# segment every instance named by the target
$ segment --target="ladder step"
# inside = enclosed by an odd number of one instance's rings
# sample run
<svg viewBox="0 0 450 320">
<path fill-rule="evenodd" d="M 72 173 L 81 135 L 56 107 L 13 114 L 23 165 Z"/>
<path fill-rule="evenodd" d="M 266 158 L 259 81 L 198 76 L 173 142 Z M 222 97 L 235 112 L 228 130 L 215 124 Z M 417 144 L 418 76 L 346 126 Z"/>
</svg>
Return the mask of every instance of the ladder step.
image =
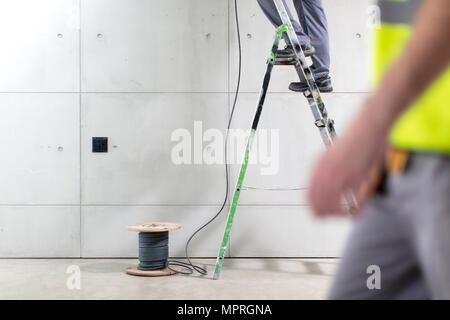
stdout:
<svg viewBox="0 0 450 320">
<path fill-rule="evenodd" d="M 296 63 L 295 59 L 291 58 L 278 58 L 276 59 L 275 60 L 274 65 L 278 65 L 291 66 L 295 65 Z"/>
<path fill-rule="evenodd" d="M 294 65 L 296 64 L 296 60 L 294 55 L 290 56 L 284 57 L 276 57 L 274 65 Z M 312 64 L 311 62 L 308 66 L 310 67 Z"/>
<path fill-rule="evenodd" d="M 274 65 L 294 66 L 296 65 L 296 61 L 295 56 L 292 56 L 288 57 L 277 57 L 274 62 Z M 311 67 L 312 65 L 312 60 L 308 65 L 308 67 Z"/>
</svg>

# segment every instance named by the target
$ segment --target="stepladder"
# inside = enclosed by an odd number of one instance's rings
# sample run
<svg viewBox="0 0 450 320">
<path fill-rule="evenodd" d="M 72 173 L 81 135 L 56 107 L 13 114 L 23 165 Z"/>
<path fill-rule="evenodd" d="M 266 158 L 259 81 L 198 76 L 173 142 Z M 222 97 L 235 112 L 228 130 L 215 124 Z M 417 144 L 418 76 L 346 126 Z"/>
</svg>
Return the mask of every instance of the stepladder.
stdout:
<svg viewBox="0 0 450 320">
<path fill-rule="evenodd" d="M 243 184 L 249 160 L 250 152 L 252 148 L 269 85 L 274 66 L 280 64 L 294 66 L 300 82 L 306 83 L 308 88 L 304 94 L 314 118 L 314 124 L 319 130 L 323 143 L 328 147 L 332 145 L 336 137 L 336 133 L 333 120 L 329 117 L 316 82 L 307 61 L 282 0 L 273 0 L 274 3 L 283 24 L 277 28 L 274 39 L 267 62 L 267 66 L 259 96 L 256 109 L 246 147 L 243 160 L 234 191 L 229 210 L 226 226 L 215 265 L 213 279 L 217 280 L 219 278 L 226 252 L 235 215 L 237 208 L 240 195 L 243 188 Z M 292 57 L 289 57 L 288 61 L 281 61 L 281 59 L 277 59 L 277 53 L 280 41 L 285 32 L 290 45 L 293 49 Z M 350 211 L 353 211 L 357 205 L 353 194 L 348 193 L 345 198 Z"/>
</svg>

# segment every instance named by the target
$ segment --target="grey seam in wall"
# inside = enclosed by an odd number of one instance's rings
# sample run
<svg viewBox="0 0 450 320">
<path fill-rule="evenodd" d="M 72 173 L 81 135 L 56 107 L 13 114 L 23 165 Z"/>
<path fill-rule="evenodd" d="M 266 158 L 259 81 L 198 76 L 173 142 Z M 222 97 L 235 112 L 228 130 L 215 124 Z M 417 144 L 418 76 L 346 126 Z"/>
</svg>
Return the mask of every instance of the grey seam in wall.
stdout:
<svg viewBox="0 0 450 320">
<path fill-rule="evenodd" d="M 83 229 L 82 225 L 83 221 L 82 216 L 83 212 L 82 211 L 82 113 L 82 52 L 82 0 L 79 0 L 79 18 L 78 16 L 79 28 L 79 230 L 79 253 L 80 259 L 82 256 L 82 243 L 83 235 L 82 233 Z"/>
<path fill-rule="evenodd" d="M 138 91 L 140 92 L 126 91 L 121 92 L 119 91 L 114 91 L 109 92 L 105 91 L 85 91 L 63 92 L 50 92 L 16 91 L 0 91 L 0 94 L 231 94 L 235 92 L 233 91 L 217 92 L 213 91 L 209 92 L 181 91 Z M 373 92 L 367 91 L 334 91 L 331 93 L 326 93 L 325 96 L 335 95 L 340 94 L 368 94 Z M 288 91 L 269 91 L 268 94 L 283 94 L 300 95 L 294 92 Z M 240 91 L 240 94 L 259 94 L 259 91 Z"/>
<path fill-rule="evenodd" d="M 0 207 L 220 207 L 222 204 L 129 204 L 125 203 L 126 204 L 64 204 L 0 204 Z M 253 204 L 245 203 L 243 204 L 239 204 L 240 207 L 250 206 L 257 207 L 261 206 L 272 207 L 310 207 L 306 204 L 285 204 L 265 203 Z M 226 205 L 228 207 L 230 206 Z"/>
<path fill-rule="evenodd" d="M 231 51 L 230 38 L 230 4 L 231 4 L 233 0 L 229 0 L 228 2 L 227 21 L 227 39 L 228 37 L 227 46 L 227 63 L 228 77 L 227 81 L 228 87 L 228 117 L 230 116 L 231 110 L 231 101 L 230 97 L 231 83 L 231 67 L 230 69 L 231 54 L 230 49 Z M 230 234 L 229 238 L 228 249 L 228 257 L 232 256 L 231 240 L 232 236 Z M 227 199 L 227 204 L 229 207 L 230 201 L 230 199 Z M 224 208 L 225 212 L 222 214 L 227 214 L 227 208 Z M 231 172 L 229 172 L 230 176 Z M 227 187 L 230 188 L 230 186 Z"/>
</svg>

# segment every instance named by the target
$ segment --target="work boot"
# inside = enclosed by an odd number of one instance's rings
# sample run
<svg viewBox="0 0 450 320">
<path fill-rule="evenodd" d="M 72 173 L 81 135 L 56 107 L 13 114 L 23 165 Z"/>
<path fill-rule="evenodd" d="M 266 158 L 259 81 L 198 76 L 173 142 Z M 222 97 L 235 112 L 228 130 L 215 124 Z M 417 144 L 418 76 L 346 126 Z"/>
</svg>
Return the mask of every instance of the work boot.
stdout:
<svg viewBox="0 0 450 320">
<path fill-rule="evenodd" d="M 294 53 L 293 49 L 291 45 L 285 45 L 287 46 L 283 49 L 277 51 L 277 58 L 292 58 L 294 57 Z M 308 42 L 300 45 L 305 56 L 305 57 L 312 56 L 315 52 L 315 48 Z"/>
<path fill-rule="evenodd" d="M 332 92 L 333 90 L 331 82 L 329 75 L 326 75 L 319 78 L 315 79 L 320 92 Z M 289 85 L 289 89 L 292 91 L 299 92 L 304 92 L 308 90 L 309 90 L 309 88 L 306 82 L 293 82 Z"/>
</svg>

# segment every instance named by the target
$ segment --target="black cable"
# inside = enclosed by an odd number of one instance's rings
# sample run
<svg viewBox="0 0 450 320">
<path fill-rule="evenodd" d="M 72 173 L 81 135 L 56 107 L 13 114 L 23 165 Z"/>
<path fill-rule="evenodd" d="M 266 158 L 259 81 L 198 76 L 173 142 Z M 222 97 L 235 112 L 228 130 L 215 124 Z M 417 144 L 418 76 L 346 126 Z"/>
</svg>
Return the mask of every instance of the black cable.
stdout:
<svg viewBox="0 0 450 320">
<path fill-rule="evenodd" d="M 227 149 L 229 134 L 234 113 L 239 93 L 241 78 L 242 56 L 240 31 L 238 13 L 237 0 L 234 0 L 235 12 L 235 18 L 237 34 L 238 48 L 239 59 L 238 60 L 238 73 L 236 90 L 233 105 L 228 122 L 224 148 L 225 150 L 225 163 L 226 183 L 226 187 L 225 196 L 221 207 L 217 213 L 209 220 L 195 231 L 189 238 L 186 243 L 185 252 L 187 263 L 173 260 L 169 261 L 169 265 L 168 268 L 176 272 L 184 274 L 192 274 L 194 270 L 203 275 L 208 274 L 206 269 L 192 263 L 189 254 L 189 246 L 192 239 L 203 229 L 215 220 L 223 211 L 226 205 L 228 199 L 229 193 L 229 170 L 227 153 Z M 180 266 L 189 271 L 185 272 L 169 268 L 171 265 Z"/>
<path fill-rule="evenodd" d="M 168 267 L 168 242 L 169 232 L 168 231 L 164 232 L 139 232 L 139 263 L 137 268 L 138 270 L 147 271 L 159 270 Z"/>
</svg>

